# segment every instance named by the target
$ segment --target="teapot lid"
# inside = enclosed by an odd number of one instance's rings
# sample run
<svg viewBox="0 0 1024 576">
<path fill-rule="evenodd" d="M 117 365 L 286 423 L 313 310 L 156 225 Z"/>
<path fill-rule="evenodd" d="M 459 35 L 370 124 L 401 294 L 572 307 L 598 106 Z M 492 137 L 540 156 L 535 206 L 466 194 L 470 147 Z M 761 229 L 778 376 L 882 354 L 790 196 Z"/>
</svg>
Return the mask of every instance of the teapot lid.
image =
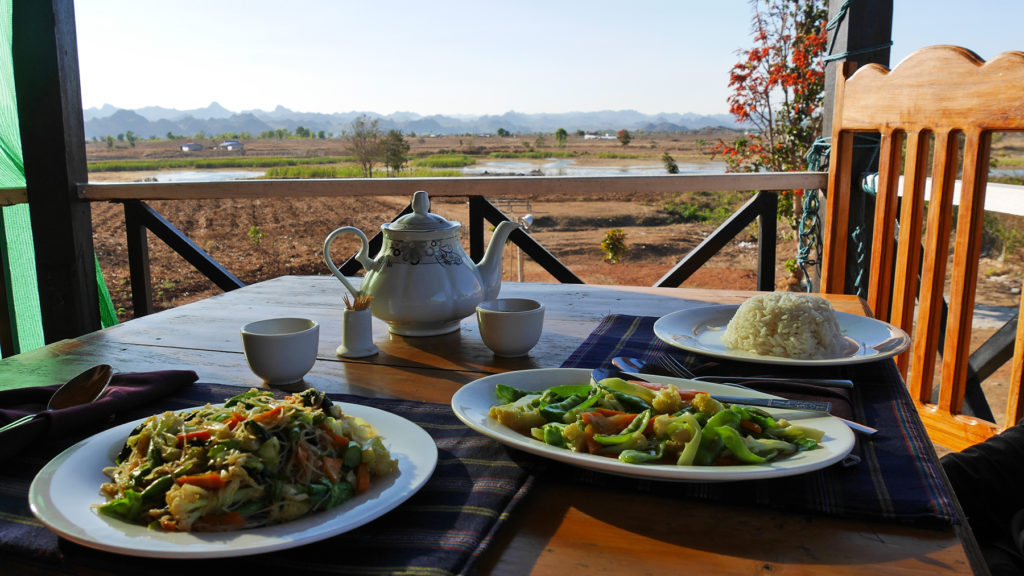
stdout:
<svg viewBox="0 0 1024 576">
<path fill-rule="evenodd" d="M 425 231 L 448 230 L 459 226 L 459 224 L 451 222 L 440 216 L 429 212 L 429 199 L 426 191 L 416 191 L 413 196 L 412 203 L 413 212 L 405 215 L 384 226 L 389 230 L 416 231 Z"/>
</svg>

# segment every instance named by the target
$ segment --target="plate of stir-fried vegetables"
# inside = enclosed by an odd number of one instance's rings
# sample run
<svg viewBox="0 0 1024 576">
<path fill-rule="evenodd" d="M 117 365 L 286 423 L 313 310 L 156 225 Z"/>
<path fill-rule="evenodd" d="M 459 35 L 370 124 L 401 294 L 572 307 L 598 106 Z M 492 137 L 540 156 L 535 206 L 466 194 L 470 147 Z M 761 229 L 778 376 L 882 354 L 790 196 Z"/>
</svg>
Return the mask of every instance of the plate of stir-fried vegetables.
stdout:
<svg viewBox="0 0 1024 576">
<path fill-rule="evenodd" d="M 644 375 L 645 384 L 614 378 L 594 382 L 588 369 L 535 369 L 492 375 L 467 384 L 452 397 L 453 412 L 470 427 L 512 447 L 569 464 L 620 475 L 675 481 L 733 481 L 788 476 L 824 468 L 845 458 L 854 447 L 854 435 L 844 423 L 826 413 L 758 408 L 741 404 L 723 404 L 709 395 L 772 397 L 760 392 L 711 383 Z"/>
<path fill-rule="evenodd" d="M 434 442 L 422 428 L 396 415 L 366 406 L 335 402 L 315 389 L 277 399 L 270 391 L 253 389 L 226 400 L 223 404 L 159 414 L 104 431 L 68 449 L 48 464 L 35 478 L 28 494 L 32 510 L 41 521 L 60 535 L 86 546 L 138 556 L 188 558 L 235 556 L 298 546 L 356 528 L 388 512 L 413 495 L 430 477 L 438 459 Z"/>
</svg>

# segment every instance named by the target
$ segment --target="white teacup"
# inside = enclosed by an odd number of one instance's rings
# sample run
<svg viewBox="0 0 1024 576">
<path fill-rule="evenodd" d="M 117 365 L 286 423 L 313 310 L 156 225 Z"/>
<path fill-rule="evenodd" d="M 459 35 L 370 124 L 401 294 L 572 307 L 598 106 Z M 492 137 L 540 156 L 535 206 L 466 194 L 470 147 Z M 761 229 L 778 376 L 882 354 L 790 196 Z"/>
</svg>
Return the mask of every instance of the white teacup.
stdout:
<svg viewBox="0 0 1024 576">
<path fill-rule="evenodd" d="M 241 329 L 241 337 L 246 358 L 252 371 L 270 386 L 281 386 L 300 382 L 313 366 L 317 356 L 319 336 L 319 324 L 313 320 L 300 318 L 275 318 L 257 321 L 244 325 Z"/>
<path fill-rule="evenodd" d="M 517 357 L 526 355 L 537 343 L 542 332 L 544 313 L 544 305 L 534 300 L 518 298 L 500 298 L 482 302 L 477 306 L 476 311 L 480 334 L 484 342 L 498 357 Z"/>
</svg>

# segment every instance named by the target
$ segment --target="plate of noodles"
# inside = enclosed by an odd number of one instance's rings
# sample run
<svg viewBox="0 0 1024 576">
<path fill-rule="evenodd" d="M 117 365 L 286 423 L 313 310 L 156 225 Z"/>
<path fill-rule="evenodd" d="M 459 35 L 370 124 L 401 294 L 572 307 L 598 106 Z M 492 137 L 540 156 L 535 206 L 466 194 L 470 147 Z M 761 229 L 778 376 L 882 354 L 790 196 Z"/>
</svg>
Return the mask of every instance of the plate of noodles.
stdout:
<svg viewBox="0 0 1024 576">
<path fill-rule="evenodd" d="M 168 412 L 107 429 L 67 449 L 43 468 L 32 482 L 29 493 L 29 504 L 34 514 L 44 525 L 64 538 L 88 547 L 126 555 L 157 558 L 212 558 L 246 556 L 290 548 L 325 539 L 357 528 L 389 512 L 417 492 L 430 477 L 437 463 L 437 449 L 430 435 L 417 425 L 397 415 L 371 407 L 339 402 L 333 404 L 333 417 L 357 420 L 361 428 L 371 427 L 398 468 L 373 480 L 363 492 L 357 492 L 343 502 L 322 511 L 312 511 L 280 523 L 219 531 L 170 531 L 141 522 L 132 522 L 99 511 L 111 501 L 100 489 L 110 479 L 104 470 L 122 454 L 132 438 L 156 419 L 161 423 L 180 414 Z M 311 501 L 319 491 L 329 495 L 331 486 L 341 486 L 345 479 L 329 484 L 322 479 L 308 484 L 309 490 L 297 491 L 300 484 L 284 483 L 282 493 L 294 492 L 295 500 Z M 284 420 L 289 414 L 276 403 L 262 404 L 252 397 L 253 408 L 249 413 L 239 410 L 250 422 L 267 413 Z M 329 420 L 308 410 L 294 417 L 324 424 Z M 236 437 L 224 443 L 204 442 L 211 460 L 220 459 L 209 454 L 219 446 L 235 445 Z M 218 500 L 240 495 L 242 491 L 252 489 L 250 481 L 229 495 L 219 494 Z M 178 484 L 168 492 L 194 484 L 182 481 L 199 475 L 177 476 Z M 205 413 L 218 408 L 209 404 L 182 413 Z M 180 434 L 188 445 L 198 448 L 198 441 L 188 439 L 192 432 Z M 312 433 L 300 432 L 301 443 L 312 437 Z M 273 429 L 267 418 L 260 426 L 269 431 Z M 254 481 L 260 476 L 252 470 L 247 478 Z M 276 482 L 283 473 L 281 468 L 272 479 Z M 205 489 L 213 494 L 214 486 L 205 483 Z M 148 444 L 154 445 L 158 436 L 151 436 Z M 231 458 L 244 458 L 247 454 L 240 452 Z M 247 425 L 241 423 L 230 429 L 234 431 Z M 358 439 L 354 436 L 347 444 L 352 444 Z M 301 428 L 289 424 L 288 430 Z M 260 445 L 269 446 L 270 439 Z"/>
<path fill-rule="evenodd" d="M 833 310 L 827 300 L 814 295 L 789 293 L 768 293 L 753 297 L 740 305 L 715 305 L 678 311 L 662 317 L 655 322 L 654 331 L 657 337 L 668 344 L 691 352 L 724 359 L 756 363 L 801 366 L 829 366 L 863 363 L 888 358 L 900 353 L 909 346 L 910 338 L 903 330 L 883 321 Z"/>
</svg>

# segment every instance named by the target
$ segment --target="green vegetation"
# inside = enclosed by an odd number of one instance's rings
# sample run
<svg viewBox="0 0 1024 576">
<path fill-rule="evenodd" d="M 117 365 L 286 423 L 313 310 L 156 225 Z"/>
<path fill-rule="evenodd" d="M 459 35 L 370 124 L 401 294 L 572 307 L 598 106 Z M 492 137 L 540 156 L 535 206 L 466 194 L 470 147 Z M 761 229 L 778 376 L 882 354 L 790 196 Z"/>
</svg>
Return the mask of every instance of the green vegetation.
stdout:
<svg viewBox="0 0 1024 576">
<path fill-rule="evenodd" d="M 378 123 L 379 119 L 375 118 L 371 119 L 364 114 L 352 122 L 349 140 L 349 150 L 356 158 L 362 170 L 362 177 L 372 177 L 374 165 L 379 158 L 380 154 L 379 142 L 382 136 Z"/>
<path fill-rule="evenodd" d="M 984 222 L 984 234 L 990 234 L 999 240 L 1000 256 L 1004 256 L 1015 252 L 1020 246 L 1024 245 L 1024 230 L 1014 225 L 1013 221 L 1005 215 L 986 211 Z"/>
<path fill-rule="evenodd" d="M 419 158 L 412 161 L 413 166 L 419 168 L 454 168 L 463 167 L 475 164 L 476 160 L 465 154 L 436 154 L 422 158 Z"/>
<path fill-rule="evenodd" d="M 147 171 L 154 171 L 170 169 L 209 169 L 232 168 L 270 168 L 288 166 L 349 163 L 355 160 L 350 157 L 286 158 L 281 157 L 227 157 L 223 158 L 194 158 L 151 160 L 132 160 L 100 161 L 88 163 L 88 172 Z"/>
<path fill-rule="evenodd" d="M 596 158 L 609 159 L 644 159 L 648 157 L 640 154 L 618 153 L 612 153 L 602 152 L 594 155 Z"/>
<path fill-rule="evenodd" d="M 687 223 L 709 222 L 715 225 L 725 221 L 745 202 L 750 198 L 748 194 L 740 192 L 697 192 L 688 194 L 679 194 L 663 202 L 660 210 L 670 215 L 676 222 Z"/>
<path fill-rule="evenodd" d="M 310 166 L 306 165 L 278 167 L 269 169 L 264 177 L 268 179 L 299 179 L 344 178 L 359 178 L 364 177 L 363 169 L 357 165 L 350 164 L 339 166 Z"/>
<path fill-rule="evenodd" d="M 626 244 L 626 233 L 620 228 L 616 228 L 608 231 L 600 246 L 605 256 L 605 260 L 615 265 L 628 252 L 628 248 Z"/>
<path fill-rule="evenodd" d="M 667 173 L 672 174 L 679 174 L 679 168 L 674 158 L 670 155 L 668 151 L 665 151 L 662 157 L 662 162 L 666 169 Z"/>
<path fill-rule="evenodd" d="M 563 148 L 566 146 L 568 138 L 568 132 L 563 128 L 558 128 L 555 133 L 555 137 L 558 148 Z"/>
<path fill-rule="evenodd" d="M 407 156 L 410 149 L 409 143 L 405 141 L 401 131 L 392 129 L 388 131 L 381 143 L 383 162 L 386 168 L 388 175 L 400 176 L 400 175 L 408 160 Z"/>
<path fill-rule="evenodd" d="M 260 244 L 265 234 L 259 227 L 258 225 L 252 224 L 247 232 L 247 235 L 252 243 L 257 245 Z"/>
</svg>

